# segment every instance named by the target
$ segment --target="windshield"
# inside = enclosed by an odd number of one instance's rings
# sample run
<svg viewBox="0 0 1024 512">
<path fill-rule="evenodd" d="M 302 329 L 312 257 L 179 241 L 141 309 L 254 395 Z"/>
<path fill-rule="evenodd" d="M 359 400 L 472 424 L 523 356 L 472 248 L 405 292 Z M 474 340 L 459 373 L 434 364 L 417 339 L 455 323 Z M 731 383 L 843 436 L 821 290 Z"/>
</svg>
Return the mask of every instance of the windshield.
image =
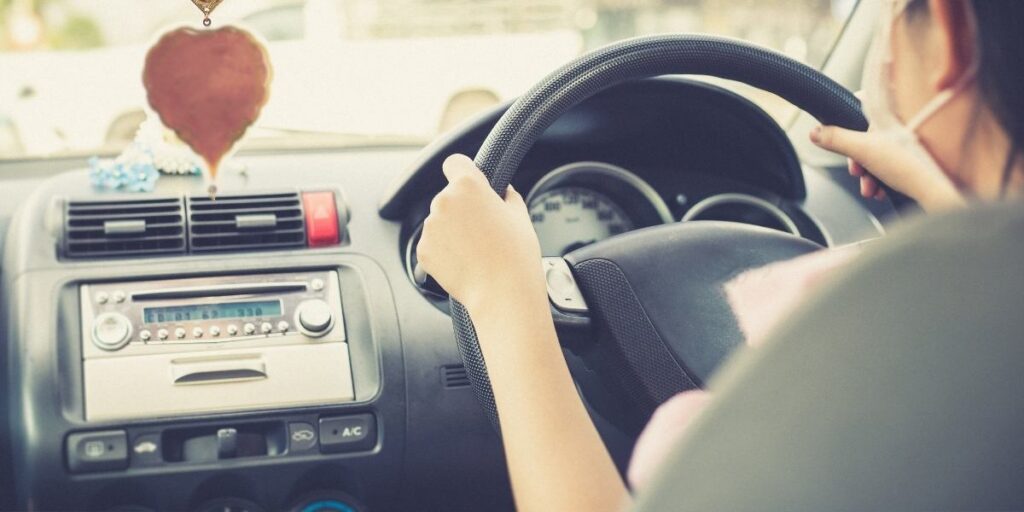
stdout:
<svg viewBox="0 0 1024 512">
<path fill-rule="evenodd" d="M 631 36 L 669 32 L 701 32 L 732 36 L 774 48 L 813 66 L 820 66 L 857 0 L 226 0 L 212 13 L 213 28 L 231 23 L 242 24 L 265 39 L 274 70 L 271 97 L 243 146 L 266 147 L 422 144 L 474 114 L 520 94 L 553 69 L 585 51 Z M 164 28 L 184 24 L 198 26 L 203 17 L 190 0 L 0 0 L 0 158 L 73 154 L 113 154 L 124 148 L 150 120 L 140 74 L 146 50 Z M 790 107 L 777 98 L 746 88 L 737 88 L 780 120 L 791 114 Z"/>
</svg>

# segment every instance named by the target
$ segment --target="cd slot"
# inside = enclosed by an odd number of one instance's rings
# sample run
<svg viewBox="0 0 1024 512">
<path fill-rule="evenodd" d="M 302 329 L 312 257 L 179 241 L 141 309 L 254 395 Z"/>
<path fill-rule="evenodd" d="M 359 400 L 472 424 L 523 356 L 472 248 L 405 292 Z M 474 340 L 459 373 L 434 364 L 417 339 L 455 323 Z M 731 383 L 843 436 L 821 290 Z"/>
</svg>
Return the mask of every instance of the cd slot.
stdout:
<svg viewBox="0 0 1024 512">
<path fill-rule="evenodd" d="M 132 301 L 153 301 L 238 295 L 304 292 L 309 288 L 306 282 L 280 282 L 278 283 L 251 283 L 199 286 L 135 292 L 131 294 Z"/>
</svg>

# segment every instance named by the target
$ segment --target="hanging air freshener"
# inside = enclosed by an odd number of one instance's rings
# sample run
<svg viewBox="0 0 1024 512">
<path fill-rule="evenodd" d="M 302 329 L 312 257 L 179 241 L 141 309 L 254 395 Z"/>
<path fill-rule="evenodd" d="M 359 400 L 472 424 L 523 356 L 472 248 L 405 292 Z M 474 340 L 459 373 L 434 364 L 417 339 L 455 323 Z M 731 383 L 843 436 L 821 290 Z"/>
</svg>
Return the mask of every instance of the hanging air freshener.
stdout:
<svg viewBox="0 0 1024 512">
<path fill-rule="evenodd" d="M 235 144 L 256 120 L 268 98 L 271 78 L 271 66 L 264 46 L 250 33 L 237 27 L 227 26 L 212 30 L 206 30 L 183 27 L 166 32 L 149 51 L 146 57 L 143 78 L 149 103 L 164 124 L 206 162 L 210 180 L 209 193 L 213 196 L 216 192 L 215 181 L 219 165 Z M 192 0 L 207 16 L 221 1 L 208 1 Z"/>
</svg>

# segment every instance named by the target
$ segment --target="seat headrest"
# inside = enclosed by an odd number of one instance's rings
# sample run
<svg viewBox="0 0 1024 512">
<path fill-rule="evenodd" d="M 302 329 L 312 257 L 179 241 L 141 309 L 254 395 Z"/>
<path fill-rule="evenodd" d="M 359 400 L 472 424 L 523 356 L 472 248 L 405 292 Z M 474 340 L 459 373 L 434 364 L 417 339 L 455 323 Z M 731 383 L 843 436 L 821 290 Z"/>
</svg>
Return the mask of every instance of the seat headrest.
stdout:
<svg viewBox="0 0 1024 512">
<path fill-rule="evenodd" d="M 872 247 L 776 329 L 763 346 L 738 352 L 710 383 L 716 399 L 687 432 L 650 488 L 638 497 L 637 510 L 787 510 L 1024 510 L 1024 204 L 1006 204 L 925 219 L 896 230 Z"/>
</svg>

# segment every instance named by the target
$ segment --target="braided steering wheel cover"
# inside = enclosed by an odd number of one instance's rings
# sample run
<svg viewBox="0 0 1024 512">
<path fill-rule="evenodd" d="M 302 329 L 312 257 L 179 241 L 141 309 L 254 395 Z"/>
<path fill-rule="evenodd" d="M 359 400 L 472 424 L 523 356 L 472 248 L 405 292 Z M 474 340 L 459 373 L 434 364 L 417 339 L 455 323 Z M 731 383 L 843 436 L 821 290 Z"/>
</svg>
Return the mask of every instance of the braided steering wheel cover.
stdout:
<svg viewBox="0 0 1024 512">
<path fill-rule="evenodd" d="M 515 101 L 489 134 L 475 158 L 475 163 L 486 175 L 493 190 L 502 196 L 523 158 L 548 127 L 571 108 L 603 90 L 626 81 L 670 74 L 698 74 L 738 81 L 780 96 L 824 123 L 857 130 L 867 130 L 868 123 L 862 113 L 859 100 L 845 88 L 817 70 L 774 51 L 730 38 L 702 35 L 659 35 L 630 39 L 601 48 L 572 61 L 553 72 Z M 498 414 L 486 366 L 472 321 L 463 305 L 452 299 L 452 319 L 460 353 L 474 392 L 495 428 L 500 432 Z"/>
</svg>

